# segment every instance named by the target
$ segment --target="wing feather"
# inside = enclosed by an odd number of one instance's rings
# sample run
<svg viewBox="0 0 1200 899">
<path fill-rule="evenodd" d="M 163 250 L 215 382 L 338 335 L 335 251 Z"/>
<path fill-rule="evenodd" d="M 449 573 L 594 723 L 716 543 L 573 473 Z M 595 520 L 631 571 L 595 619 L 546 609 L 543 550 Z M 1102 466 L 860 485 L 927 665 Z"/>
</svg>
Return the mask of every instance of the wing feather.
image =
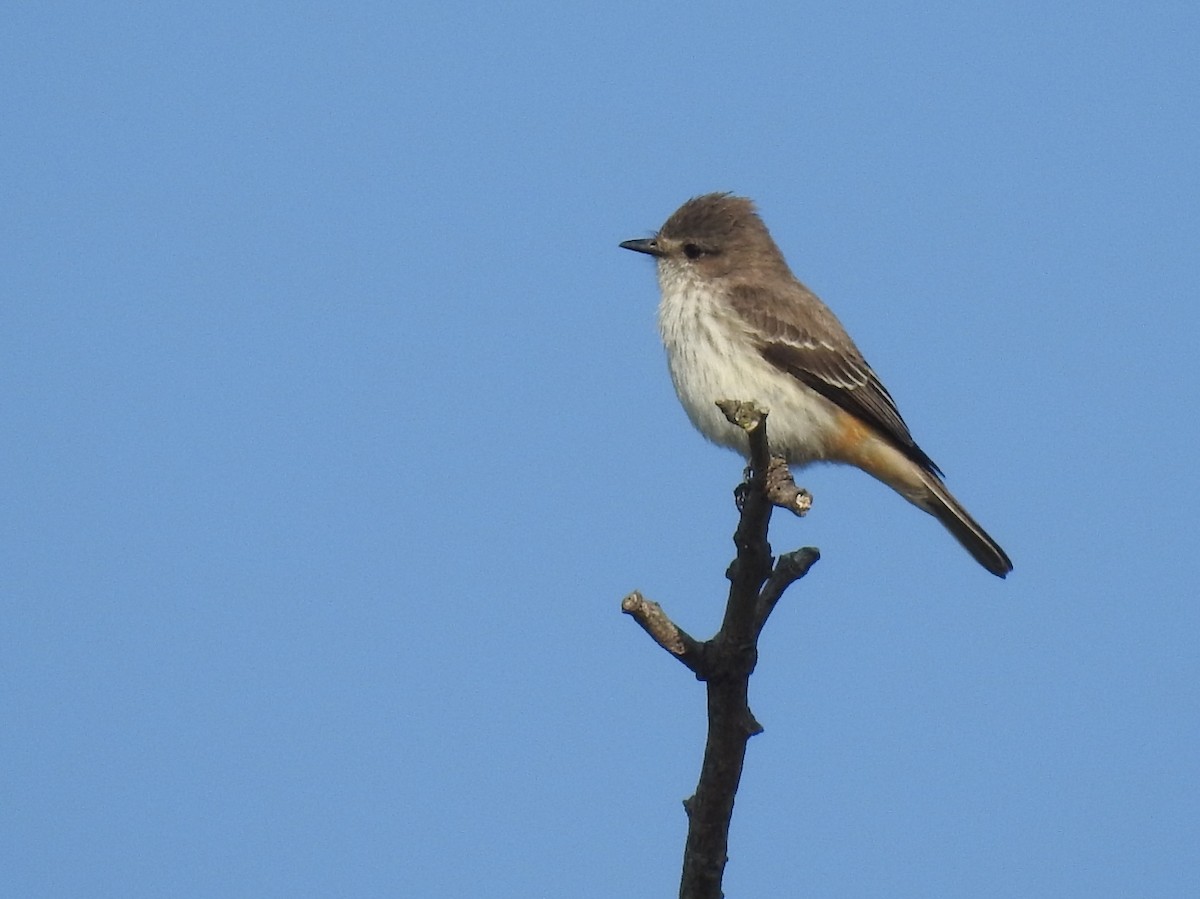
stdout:
<svg viewBox="0 0 1200 899">
<path fill-rule="evenodd" d="M 804 285 L 794 281 L 795 297 L 781 297 L 773 290 L 769 296 L 753 285 L 740 285 L 731 292 L 736 312 L 756 338 L 763 358 L 780 370 L 792 376 L 842 409 L 868 424 L 922 468 L 941 477 L 941 471 L 927 454 L 916 444 L 892 397 L 833 314 Z"/>
</svg>

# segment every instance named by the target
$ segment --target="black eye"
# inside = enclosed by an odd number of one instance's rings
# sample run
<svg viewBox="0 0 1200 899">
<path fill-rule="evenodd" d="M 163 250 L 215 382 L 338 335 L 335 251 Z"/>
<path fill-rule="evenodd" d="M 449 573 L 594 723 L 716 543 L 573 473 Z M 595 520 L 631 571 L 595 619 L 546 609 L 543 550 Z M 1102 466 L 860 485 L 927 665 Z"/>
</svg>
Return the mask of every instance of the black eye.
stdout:
<svg viewBox="0 0 1200 899">
<path fill-rule="evenodd" d="M 704 254 L 704 250 L 699 246 L 693 243 L 687 243 L 683 245 L 683 253 L 688 259 L 693 260 Z"/>
</svg>

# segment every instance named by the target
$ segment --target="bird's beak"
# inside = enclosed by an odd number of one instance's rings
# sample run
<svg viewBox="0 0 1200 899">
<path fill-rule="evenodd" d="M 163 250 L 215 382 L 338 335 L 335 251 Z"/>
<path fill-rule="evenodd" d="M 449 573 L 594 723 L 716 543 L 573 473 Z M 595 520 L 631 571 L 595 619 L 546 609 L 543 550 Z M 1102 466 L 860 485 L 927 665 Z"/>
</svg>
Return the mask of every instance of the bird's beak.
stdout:
<svg viewBox="0 0 1200 899">
<path fill-rule="evenodd" d="M 625 240 L 618 245 L 622 248 L 658 257 L 664 256 L 665 254 L 658 244 L 657 239 L 653 238 Z"/>
</svg>

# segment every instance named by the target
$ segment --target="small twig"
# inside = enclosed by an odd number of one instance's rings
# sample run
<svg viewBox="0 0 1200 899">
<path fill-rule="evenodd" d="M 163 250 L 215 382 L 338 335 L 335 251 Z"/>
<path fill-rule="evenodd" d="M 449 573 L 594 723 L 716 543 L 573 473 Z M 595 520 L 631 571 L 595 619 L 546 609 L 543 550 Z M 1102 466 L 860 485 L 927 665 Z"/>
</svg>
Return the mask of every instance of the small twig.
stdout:
<svg viewBox="0 0 1200 899">
<path fill-rule="evenodd" d="M 812 495 L 805 489 L 797 486 L 785 459 L 778 456 L 771 456 L 766 473 L 764 490 L 769 501 L 775 506 L 791 512 L 801 518 L 812 508 Z"/>
<path fill-rule="evenodd" d="M 704 659 L 704 644 L 697 641 L 676 625 L 666 614 L 659 604 L 646 598 L 639 591 L 634 591 L 624 598 L 621 605 L 622 611 L 630 616 L 665 650 L 698 675 L 702 674 Z"/>
<path fill-rule="evenodd" d="M 819 549 L 813 547 L 806 547 L 780 556 L 771 575 L 759 594 L 755 617 L 755 633 L 756 637 L 760 634 L 768 619 L 787 587 L 804 576 L 820 557 Z"/>
</svg>

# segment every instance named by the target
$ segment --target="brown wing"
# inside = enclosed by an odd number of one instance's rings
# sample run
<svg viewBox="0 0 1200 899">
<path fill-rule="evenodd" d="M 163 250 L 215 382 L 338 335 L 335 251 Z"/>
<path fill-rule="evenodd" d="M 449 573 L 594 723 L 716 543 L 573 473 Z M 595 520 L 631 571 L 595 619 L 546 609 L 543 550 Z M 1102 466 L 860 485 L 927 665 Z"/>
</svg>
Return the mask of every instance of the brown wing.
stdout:
<svg viewBox="0 0 1200 899">
<path fill-rule="evenodd" d="M 914 441 L 891 396 L 857 349 L 835 316 L 803 285 L 795 280 L 791 286 L 795 296 L 781 297 L 774 290 L 768 296 L 758 288 L 744 284 L 731 292 L 734 308 L 759 340 L 759 349 L 764 359 L 872 427 L 923 469 L 941 476 L 941 471 Z"/>
</svg>

